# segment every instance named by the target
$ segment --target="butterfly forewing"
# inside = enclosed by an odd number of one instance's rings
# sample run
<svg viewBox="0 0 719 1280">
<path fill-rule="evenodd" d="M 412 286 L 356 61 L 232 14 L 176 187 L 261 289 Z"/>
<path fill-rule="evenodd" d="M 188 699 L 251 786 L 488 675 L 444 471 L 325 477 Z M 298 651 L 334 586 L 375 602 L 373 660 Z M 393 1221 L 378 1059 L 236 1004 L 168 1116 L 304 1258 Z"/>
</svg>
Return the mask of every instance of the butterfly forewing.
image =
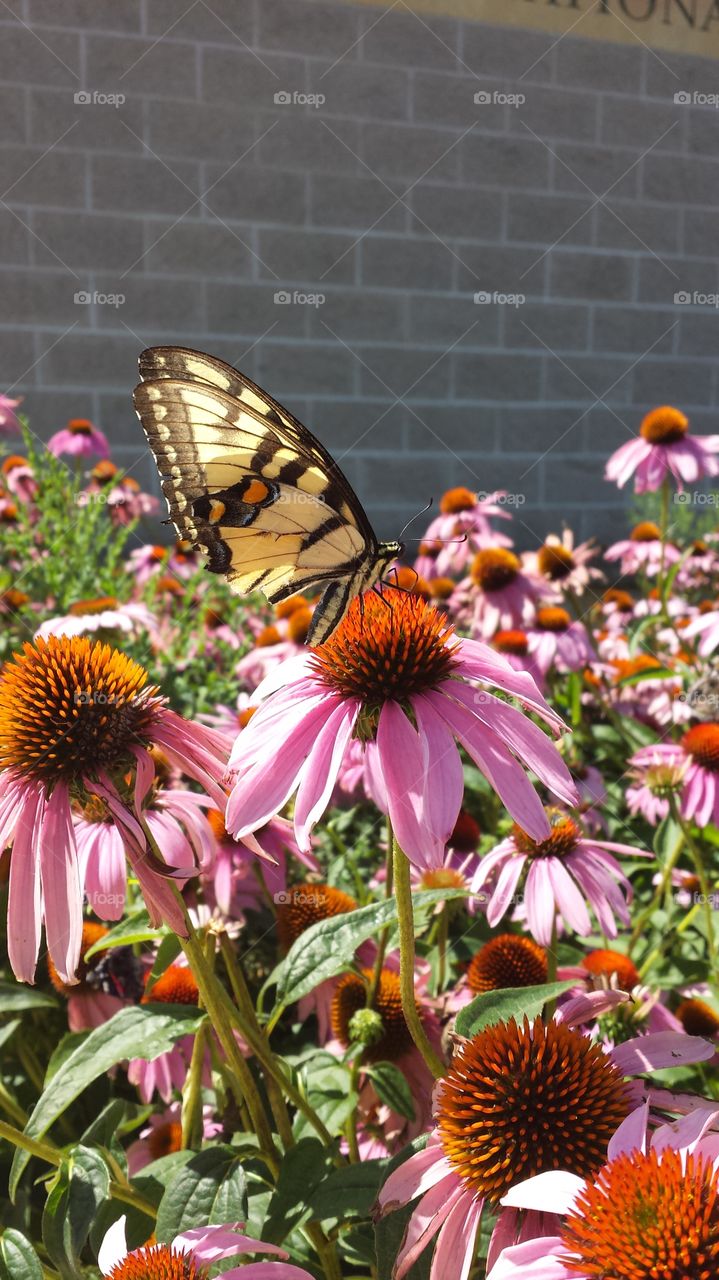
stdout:
<svg viewBox="0 0 719 1280">
<path fill-rule="evenodd" d="M 314 583 L 329 583 L 315 612 L 310 639 L 317 644 L 333 631 L 354 595 L 372 586 L 401 549 L 400 544 L 379 544 L 355 493 L 329 453 L 293 416 L 242 374 L 215 358 L 183 348 L 166 347 L 147 350 L 140 358 L 141 383 L 135 390 L 135 406 L 155 456 L 170 515 L 179 535 L 206 552 L 211 570 L 225 575 L 233 589 L 242 595 L 259 587 L 273 602 Z"/>
</svg>

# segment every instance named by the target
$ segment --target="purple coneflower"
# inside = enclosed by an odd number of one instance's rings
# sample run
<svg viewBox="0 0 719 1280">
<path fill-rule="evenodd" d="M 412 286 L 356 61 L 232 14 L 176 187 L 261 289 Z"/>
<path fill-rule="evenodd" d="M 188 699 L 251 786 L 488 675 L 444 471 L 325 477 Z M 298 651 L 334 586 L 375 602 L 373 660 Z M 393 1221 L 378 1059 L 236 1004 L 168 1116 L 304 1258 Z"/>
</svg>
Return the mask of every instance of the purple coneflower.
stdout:
<svg viewBox="0 0 719 1280">
<path fill-rule="evenodd" d="M 219 1272 L 212 1270 L 216 1280 L 314 1280 L 308 1271 L 283 1261 L 288 1255 L 277 1246 L 243 1235 L 243 1224 L 235 1223 L 189 1229 L 174 1238 L 171 1244 L 150 1244 L 128 1252 L 125 1233 L 126 1217 L 122 1216 L 113 1224 L 104 1237 L 98 1256 L 98 1266 L 107 1280 L 203 1280 L 215 1265 L 225 1259 L 252 1253 L 271 1254 L 282 1261 L 243 1264 Z"/>
<path fill-rule="evenodd" d="M 671 406 L 660 406 L 646 415 L 641 424 L 639 437 L 627 442 L 613 453 L 606 466 L 605 478 L 614 481 L 621 488 L 631 476 L 635 474 L 635 492 L 642 493 L 656 491 L 670 475 L 674 477 L 680 492 L 684 482 L 691 484 L 706 476 L 719 474 L 719 435 L 702 437 L 688 435 L 689 420 L 682 412 Z"/>
<path fill-rule="evenodd" d="M 565 765 L 543 732 L 520 711 L 469 682 L 483 681 L 513 695 L 557 730 L 561 725 L 528 675 L 515 672 L 502 657 L 481 643 L 455 637 L 444 616 L 417 596 L 390 589 L 381 597 L 374 592 L 356 600 L 330 639 L 309 653 L 283 664 L 256 691 L 262 704 L 234 745 L 230 765 L 236 779 L 227 807 L 227 827 L 238 837 L 257 829 L 278 812 L 296 790 L 294 825 L 299 848 L 308 849 L 310 832 L 329 801 L 345 751 L 352 738 L 376 742 L 378 766 L 384 781 L 389 815 L 399 844 L 411 861 L 422 867 L 440 866 L 459 812 L 463 793 L 463 772 L 456 740 L 462 744 L 516 819 L 540 840 L 550 831 L 540 802 L 520 763 L 531 769 L 556 794 L 573 803 L 577 796 Z"/>
<path fill-rule="evenodd" d="M 633 892 L 612 852 L 634 857 L 642 856 L 642 851 L 630 846 L 599 840 L 585 834 L 571 817 L 558 811 L 551 814 L 552 824 L 550 835 L 538 843 L 516 824 L 513 833 L 485 855 L 473 883 L 473 890 L 477 892 L 490 882 L 486 912 L 488 923 L 494 928 L 513 904 L 525 869 L 526 875 L 522 892 L 527 925 L 534 938 L 543 946 L 550 946 L 558 913 L 570 931 L 586 937 L 594 930 L 587 903 L 594 913 L 603 932 L 610 937 L 617 937 L 617 918 L 626 926 L 629 922 L 627 904 Z"/>
<path fill-rule="evenodd" d="M 22 428 L 15 411 L 23 401 L 24 397 L 12 398 L 5 395 L 0 395 L 0 435 L 16 435 L 21 434 Z"/>
<path fill-rule="evenodd" d="M 17 978 L 33 982 L 43 919 L 49 952 L 63 981 L 73 981 L 81 946 L 83 890 L 70 802 L 87 804 L 92 796 L 102 798 L 119 830 L 155 923 L 164 918 L 177 931 L 184 932 L 183 918 L 142 827 L 141 807 L 155 778 L 155 762 L 148 748 L 158 745 L 172 763 L 199 782 L 220 807 L 226 798 L 219 782 L 223 769 L 221 742 L 209 729 L 190 723 L 169 709 L 141 666 L 119 651 L 83 637 L 51 637 L 28 644 L 4 666 L 0 679 L 0 847 L 13 841 L 10 868 L 8 910 L 8 953 Z"/>
<path fill-rule="evenodd" d="M 641 1099 L 642 1085 L 625 1077 L 685 1062 L 705 1060 L 713 1054 L 712 1045 L 692 1037 L 669 1033 L 632 1040 L 607 1051 L 569 1021 L 581 1021 L 591 1006 L 609 1003 L 611 994 L 595 993 L 595 998 L 581 997 L 565 1009 L 562 1021 L 499 1022 L 460 1042 L 446 1075 L 437 1083 L 434 1101 L 435 1124 L 426 1149 L 414 1155 L 391 1174 L 380 1191 L 377 1208 L 382 1215 L 421 1196 L 408 1224 L 392 1275 L 402 1280 L 423 1251 L 436 1239 L 432 1276 L 439 1280 L 467 1280 L 473 1264 L 477 1233 L 485 1206 L 499 1208 L 512 1186 L 550 1170 L 565 1169 L 579 1178 L 593 1177 L 603 1166 L 611 1137 Z M 515 1212 L 511 1208 L 500 1213 L 489 1257 L 515 1238 Z M 538 1235 L 536 1218 L 527 1227 Z"/>
<path fill-rule="evenodd" d="M 86 419 L 73 419 L 68 422 L 67 426 L 54 434 L 47 443 L 47 447 L 50 452 L 57 456 L 64 454 L 72 456 L 84 456 L 93 455 L 105 458 L 109 455 L 109 447 L 107 439 L 102 431 Z"/>
</svg>

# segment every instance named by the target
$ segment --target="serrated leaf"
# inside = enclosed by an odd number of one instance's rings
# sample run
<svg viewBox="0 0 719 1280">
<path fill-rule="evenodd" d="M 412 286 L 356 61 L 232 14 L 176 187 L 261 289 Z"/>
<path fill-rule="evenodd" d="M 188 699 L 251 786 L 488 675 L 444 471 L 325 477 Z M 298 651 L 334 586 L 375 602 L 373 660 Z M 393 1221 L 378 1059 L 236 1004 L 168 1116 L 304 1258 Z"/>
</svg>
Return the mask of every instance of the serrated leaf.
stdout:
<svg viewBox="0 0 719 1280">
<path fill-rule="evenodd" d="M 22 1233 L 12 1228 L 7 1228 L 0 1238 L 0 1280 L 43 1280 L 43 1269 L 36 1251 Z"/>
<path fill-rule="evenodd" d="M 42 1232 L 45 1248 L 64 1278 L 75 1280 L 78 1270 L 78 1260 L 97 1212 L 107 1199 L 110 1180 L 107 1166 L 98 1152 L 79 1145 L 62 1161 L 47 1199 L 42 1222 Z"/>
<path fill-rule="evenodd" d="M 202 1011 L 185 1006 L 161 1004 L 146 1004 L 122 1009 L 103 1025 L 94 1029 L 62 1064 L 39 1099 L 24 1131 L 28 1137 L 41 1138 L 65 1110 L 93 1081 L 123 1060 L 134 1058 L 151 1059 L 169 1050 L 179 1038 L 196 1031 L 205 1016 Z M 15 1153 L 10 1178 L 10 1196 L 14 1198 L 20 1178 L 29 1160 L 27 1153 L 19 1149 Z"/>
<path fill-rule="evenodd" d="M 262 1238 L 280 1246 L 290 1232 L 312 1216 L 311 1198 L 332 1167 L 330 1154 L 316 1138 L 306 1137 L 288 1150 L 283 1159 L 277 1183 L 269 1203 L 266 1217 L 262 1229 Z"/>
<path fill-rule="evenodd" d="M 159 1242 L 169 1242 L 183 1230 L 208 1222 L 221 1184 L 237 1158 L 234 1149 L 226 1145 L 217 1145 L 193 1154 L 189 1160 L 169 1180 L 159 1206 L 155 1233 Z"/>
<path fill-rule="evenodd" d="M 0 1014 L 13 1014 L 30 1009 L 36 1009 L 59 1008 L 58 1001 L 48 994 L 30 988 L 21 983 L 15 984 L 0 982 Z"/>
<path fill-rule="evenodd" d="M 513 1018 L 520 1023 L 526 1015 L 530 1021 L 541 1014 L 544 1005 L 577 984 L 570 981 L 564 981 L 524 987 L 499 989 L 480 994 L 459 1012 L 456 1021 L 456 1033 L 469 1039 L 487 1026 L 493 1025 L 500 1021 L 506 1022 Z"/>
<path fill-rule="evenodd" d="M 415 1120 L 415 1109 L 409 1084 L 401 1071 L 395 1064 L 388 1062 L 380 1062 L 363 1068 L 366 1073 L 372 1080 L 380 1100 L 400 1115 L 410 1120 Z"/>
<path fill-rule="evenodd" d="M 341 971 L 349 961 L 360 944 L 386 925 L 394 923 L 397 918 L 396 900 L 392 898 L 345 914 L 322 920 L 311 926 L 296 939 L 282 963 L 275 970 L 270 980 L 277 983 L 276 1005 L 270 1020 L 274 1022 L 287 1004 L 295 1002 L 315 988 L 319 983 Z M 467 897 L 467 890 L 427 890 L 413 895 L 415 911 L 455 898 Z"/>
<path fill-rule="evenodd" d="M 385 1160 L 369 1160 L 361 1163 L 332 1170 L 310 1197 L 309 1201 L 314 1217 L 320 1220 L 335 1218 L 342 1221 L 349 1217 L 367 1217 L 375 1201 L 389 1162 Z"/>
</svg>

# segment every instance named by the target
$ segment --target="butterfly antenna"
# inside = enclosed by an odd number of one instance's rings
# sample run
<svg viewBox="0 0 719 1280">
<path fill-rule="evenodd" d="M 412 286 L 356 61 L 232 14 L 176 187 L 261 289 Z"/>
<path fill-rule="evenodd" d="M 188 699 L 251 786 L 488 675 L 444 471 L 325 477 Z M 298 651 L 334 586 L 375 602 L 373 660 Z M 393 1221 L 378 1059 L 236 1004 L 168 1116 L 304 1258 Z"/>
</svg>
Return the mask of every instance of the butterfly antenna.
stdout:
<svg viewBox="0 0 719 1280">
<path fill-rule="evenodd" d="M 406 530 L 417 518 L 429 511 L 433 504 L 433 500 L 431 497 L 426 505 L 426 506 L 412 516 L 405 525 L 401 532 L 400 532 L 398 540 L 401 541 Z"/>
</svg>

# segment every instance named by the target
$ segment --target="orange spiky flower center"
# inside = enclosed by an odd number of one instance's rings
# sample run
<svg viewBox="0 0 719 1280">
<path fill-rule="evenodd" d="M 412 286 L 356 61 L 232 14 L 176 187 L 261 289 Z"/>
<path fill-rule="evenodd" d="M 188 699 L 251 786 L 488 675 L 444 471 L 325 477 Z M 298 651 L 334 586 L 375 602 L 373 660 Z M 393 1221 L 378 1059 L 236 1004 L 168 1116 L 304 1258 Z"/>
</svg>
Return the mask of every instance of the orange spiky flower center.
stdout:
<svg viewBox="0 0 719 1280">
<path fill-rule="evenodd" d="M 6 663 L 0 676 L 0 768 L 9 768 L 46 783 L 81 781 L 84 776 L 132 762 L 132 749 L 149 742 L 153 723 L 162 705 L 156 686 L 147 686 L 147 671 L 125 654 L 105 644 L 91 642 L 87 637 L 50 637 L 25 644 L 23 650 Z"/>
<path fill-rule="evenodd" d="M 477 504 L 477 496 L 466 487 L 458 486 L 445 492 L 440 501 L 440 510 L 442 514 L 453 514 L 472 509 Z"/>
<path fill-rule="evenodd" d="M 646 1154 L 637 1150 L 617 1156 L 580 1194 L 560 1233 L 569 1254 L 561 1259 L 567 1270 L 595 1280 L 714 1280 L 719 1273 L 719 1182 L 711 1162 L 691 1154 L 684 1156 L 669 1147 L 659 1154 L 655 1149 Z"/>
<path fill-rule="evenodd" d="M 403 1015 L 399 975 L 395 971 L 385 968 L 381 972 L 374 1000 L 374 1008 L 382 1020 L 382 1036 L 364 1050 L 364 1061 L 370 1063 L 380 1061 L 395 1061 L 412 1048 L 412 1039 Z M 372 980 L 372 969 L 362 969 L 363 978 L 355 974 L 347 974 L 338 982 L 332 1002 L 331 1019 L 333 1034 L 345 1046 L 351 1042 L 350 1023 L 354 1014 L 365 1008 L 367 1003 L 367 984 Z"/>
<path fill-rule="evenodd" d="M 467 981 L 471 990 L 476 994 L 492 990 L 514 987 L 524 987 L 547 982 L 548 967 L 546 951 L 531 938 L 512 934 L 503 934 L 491 939 L 475 954 L 467 970 Z"/>
<path fill-rule="evenodd" d="M 686 752 L 692 756 L 695 763 L 711 772 L 719 772 L 719 723 L 709 722 L 694 726 L 685 733 L 682 739 L 682 745 Z"/>
<path fill-rule="evenodd" d="M 637 542 L 651 542 L 661 540 L 661 531 L 656 523 L 649 521 L 643 521 L 636 525 L 632 530 L 630 534 L 630 540 Z"/>
<path fill-rule="evenodd" d="M 634 605 L 634 599 L 630 593 L 619 588 L 610 588 L 604 592 L 602 599 L 605 604 L 614 604 L 619 611 L 624 612 L 632 612 Z"/>
<path fill-rule="evenodd" d="M 12 454 L 6 457 L 3 461 L 0 469 L 4 475 L 8 475 L 18 467 L 28 467 L 28 461 L 24 456 Z"/>
<path fill-rule="evenodd" d="M 142 997 L 141 1003 L 163 1003 L 197 1005 L 199 1001 L 199 992 L 197 983 L 192 972 L 188 967 L 175 963 L 168 967 L 152 986 Z"/>
<path fill-rule="evenodd" d="M 80 957 L 76 972 L 78 982 L 71 985 L 64 982 L 60 976 L 49 954 L 47 956 L 48 975 L 53 986 L 58 993 L 66 997 L 79 994 L 88 989 L 87 976 L 93 966 L 93 960 L 86 962 L 85 955 L 92 946 L 109 932 L 108 928 L 94 922 L 84 921 L 82 929 L 82 935 Z M 99 960 L 102 953 L 98 953 Z"/>
<path fill-rule="evenodd" d="M 512 552 L 504 548 L 484 548 L 477 552 L 472 562 L 470 573 L 472 580 L 483 591 L 489 593 L 501 590 L 514 582 L 520 572 L 521 566 L 518 557 Z"/>
<path fill-rule="evenodd" d="M 109 484 L 117 475 L 119 470 L 117 466 L 108 459 L 102 459 L 92 468 L 90 473 L 92 480 L 101 485 Z"/>
<path fill-rule="evenodd" d="M 613 683 L 619 683 L 624 680 L 648 672 L 662 670 L 662 663 L 656 658 L 649 654 L 641 653 L 632 658 L 622 659 L 612 659 L 610 664 L 614 670 Z"/>
<path fill-rule="evenodd" d="M 568 612 L 561 607 L 545 606 L 537 610 L 536 624 L 540 630 L 558 633 L 566 632 L 571 625 L 571 618 Z"/>
<path fill-rule="evenodd" d="M 94 429 L 92 422 L 85 419 L 71 419 L 67 425 L 67 430 L 75 435 L 90 436 Z"/>
<path fill-rule="evenodd" d="M 159 1159 L 182 1149 L 182 1127 L 180 1121 L 168 1121 L 153 1128 L 146 1141 L 153 1160 Z"/>
<path fill-rule="evenodd" d="M 574 820 L 558 811 L 549 811 L 548 815 L 552 829 L 550 835 L 540 842 L 536 842 L 515 822 L 512 827 L 512 836 L 515 844 L 520 851 L 532 857 L 551 857 L 563 858 L 570 854 L 576 847 L 582 836 L 581 830 Z"/>
<path fill-rule="evenodd" d="M 357 908 L 357 902 L 346 893 L 329 885 L 321 883 L 306 883 L 293 886 L 277 896 L 277 922 L 279 939 L 283 950 L 287 950 L 291 945 L 307 928 L 320 921 L 353 911 Z"/>
<path fill-rule="evenodd" d="M 571 574 L 574 564 L 572 553 L 560 543 L 544 543 L 537 554 L 537 562 L 540 573 L 552 581 L 561 581 L 565 579 Z"/>
<path fill-rule="evenodd" d="M 156 1244 L 149 1247 L 145 1246 L 128 1254 L 109 1272 L 107 1280 L 205 1280 L 209 1273 L 209 1268 L 198 1264 L 189 1253 L 181 1252 L 170 1245 Z"/>
<path fill-rule="evenodd" d="M 528 651 L 528 638 L 525 632 L 519 629 L 510 629 L 497 631 L 492 641 L 493 646 L 500 652 L 512 654 L 518 656 L 525 656 Z"/>
<path fill-rule="evenodd" d="M 687 434 L 689 426 L 689 420 L 682 412 L 671 406 L 660 406 L 646 415 L 641 424 L 640 429 L 641 436 L 651 444 L 669 444 L 678 442 Z"/>
<path fill-rule="evenodd" d="M 83 600 L 71 604 L 68 608 L 68 614 L 74 616 L 81 616 L 99 613 L 109 610 L 117 609 L 118 605 L 116 597 L 106 596 Z"/>
<path fill-rule="evenodd" d="M 719 1016 L 707 1002 L 695 997 L 691 997 L 681 1001 L 676 1010 L 676 1015 L 687 1034 L 709 1038 L 714 1038 L 719 1032 Z"/>
<path fill-rule="evenodd" d="M 531 1026 L 528 1020 L 495 1023 L 459 1045 L 446 1076 L 438 1086 L 437 1125 L 444 1152 L 460 1178 L 473 1192 L 495 1204 L 517 1182 L 549 1170 L 563 1169 L 582 1177 L 593 1176 L 605 1161 L 608 1141 L 630 1109 L 630 1090 L 621 1073 L 600 1047 L 578 1031 L 553 1021 L 545 1025 L 538 1016 Z"/>
<path fill-rule="evenodd" d="M 586 954 L 582 961 L 582 965 L 592 976 L 611 978 L 615 976 L 622 990 L 630 991 L 639 984 L 640 978 L 636 967 L 629 957 L 619 952 L 609 949 L 598 949 Z"/>
<path fill-rule="evenodd" d="M 377 708 L 389 700 L 404 702 L 412 696 L 438 687 L 451 676 L 455 663 L 455 652 L 459 644 L 445 616 L 421 597 L 394 589 L 384 589 L 382 597 L 373 591 L 355 598 L 343 620 L 327 641 L 313 649 L 311 664 L 323 683 L 344 697 L 361 699 L 367 708 Z"/>
</svg>

